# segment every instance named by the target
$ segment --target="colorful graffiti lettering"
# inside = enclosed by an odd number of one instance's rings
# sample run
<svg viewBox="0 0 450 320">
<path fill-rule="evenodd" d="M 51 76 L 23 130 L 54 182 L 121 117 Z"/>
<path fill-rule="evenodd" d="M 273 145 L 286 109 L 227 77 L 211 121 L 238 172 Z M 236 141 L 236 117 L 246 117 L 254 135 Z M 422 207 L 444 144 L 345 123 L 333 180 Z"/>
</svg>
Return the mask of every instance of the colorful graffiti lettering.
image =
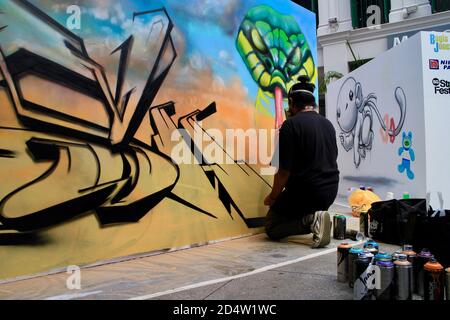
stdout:
<svg viewBox="0 0 450 320">
<path fill-rule="evenodd" d="M 145 20 L 151 25 L 147 34 L 131 34 L 112 54 L 120 54 L 115 91 L 110 84 L 103 67 L 89 56 L 83 40 L 75 35 L 27 1 L 1 2 L 4 12 L 15 12 L 15 16 L 10 16 L 7 25 L 0 32 L 23 34 L 30 31 L 22 21 L 33 21 L 36 43 L 16 48 L 5 41 L 1 43 L 0 66 L 3 87 L 7 88 L 8 97 L 1 107 L 14 110 L 20 125 L 16 127 L 1 127 L 1 173 L 2 181 L 10 174 L 18 178 L 2 185 L 0 196 L 0 230 L 33 231 L 49 227 L 81 215 L 94 209 L 101 225 L 137 222 L 164 199 L 169 198 L 213 219 L 215 214 L 202 208 L 177 192 L 176 186 L 180 179 L 181 168 L 170 160 L 170 131 L 195 125 L 184 120 L 206 119 L 217 111 L 214 102 L 203 111 L 198 110 L 179 119 L 178 125 L 170 118 L 176 114 L 175 102 L 152 106 L 153 101 L 177 56 L 171 34 L 173 24 L 165 8 L 133 14 L 134 21 Z M 249 217 L 231 195 L 232 181 L 217 172 L 211 162 L 201 159 L 200 164 L 212 187 L 218 189 L 218 197 L 229 212 L 234 209 L 250 228 L 260 226 L 263 219 Z M 153 63 L 149 63 L 142 73 L 143 77 L 128 91 L 123 91 L 130 65 L 144 53 L 140 51 L 148 39 L 154 40 L 146 46 L 156 48 Z M 257 179 L 269 188 L 268 184 L 245 164 L 239 164 L 240 169 L 220 168 L 230 176 Z M 133 137 L 146 115 L 150 115 L 151 141 L 145 143 Z M 80 113 L 72 106 L 69 98 L 87 104 L 91 111 Z M 40 38 L 53 42 L 54 51 L 45 51 L 45 43 L 39 43 Z M 155 35 L 155 25 L 162 22 L 165 27 Z M 43 97 L 44 92 L 60 92 Z M 61 99 L 61 92 L 66 94 L 66 101 Z M 18 39 L 5 37 L 13 42 Z M 47 192 L 56 188 L 58 192 Z"/>
<path fill-rule="evenodd" d="M 220 143 L 208 134 L 213 131 L 224 133 L 229 130 L 273 130 L 274 115 L 270 112 L 262 113 L 254 109 L 255 96 L 273 100 L 258 85 L 236 49 L 236 36 L 246 12 L 268 2 L 264 0 L 235 0 L 225 1 L 193 0 L 188 3 L 176 0 L 146 1 L 118 0 L 92 0 L 78 1 L 79 15 L 72 17 L 76 5 L 70 0 L 0 0 L 0 279 L 43 272 L 71 264 L 80 265 L 138 254 L 181 247 L 261 232 L 267 210 L 263 203 L 264 196 L 270 192 L 272 177 L 261 175 L 261 163 L 251 164 L 248 157 L 231 152 L 228 143 Z M 288 44 L 279 30 L 295 30 L 277 18 L 267 18 L 272 28 L 267 45 L 273 53 L 272 64 L 291 77 L 303 72 L 316 77 L 312 57 L 316 50 L 314 14 L 289 1 L 273 0 L 270 5 L 293 16 L 291 20 L 303 34 L 287 32 L 294 42 Z M 177 163 L 173 152 L 181 145 L 193 162 Z M 195 140 L 200 132 L 209 137 L 206 142 Z M 279 61 L 274 49 L 284 53 L 286 61 Z M 309 38 L 309 52 L 304 41 Z M 271 158 L 269 145 L 267 157 Z"/>
</svg>

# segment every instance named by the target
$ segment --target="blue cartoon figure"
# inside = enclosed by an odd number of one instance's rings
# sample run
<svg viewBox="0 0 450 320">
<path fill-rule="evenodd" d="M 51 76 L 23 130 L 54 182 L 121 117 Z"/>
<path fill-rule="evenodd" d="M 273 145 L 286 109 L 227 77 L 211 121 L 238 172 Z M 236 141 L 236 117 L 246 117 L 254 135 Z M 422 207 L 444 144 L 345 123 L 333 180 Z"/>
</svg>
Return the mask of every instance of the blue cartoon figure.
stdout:
<svg viewBox="0 0 450 320">
<path fill-rule="evenodd" d="M 408 135 L 404 132 L 403 131 L 403 136 L 402 147 L 400 147 L 398 153 L 402 158 L 402 162 L 398 167 L 399 172 L 402 173 L 406 170 L 407 175 L 410 180 L 414 180 L 414 174 L 411 169 L 411 162 L 415 161 L 415 154 L 413 149 L 412 148 L 412 132 L 409 132 Z"/>
</svg>

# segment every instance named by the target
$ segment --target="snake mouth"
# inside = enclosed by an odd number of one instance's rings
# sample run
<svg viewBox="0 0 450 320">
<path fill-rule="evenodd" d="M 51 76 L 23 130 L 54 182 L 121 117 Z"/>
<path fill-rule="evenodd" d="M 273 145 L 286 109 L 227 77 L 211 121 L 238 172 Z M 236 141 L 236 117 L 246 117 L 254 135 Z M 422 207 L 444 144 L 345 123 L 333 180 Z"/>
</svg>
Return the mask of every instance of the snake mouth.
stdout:
<svg viewBox="0 0 450 320">
<path fill-rule="evenodd" d="M 274 92 L 278 89 L 277 88 L 281 90 L 282 92 L 283 97 L 287 97 L 287 88 L 286 84 L 288 81 L 285 75 L 280 71 L 276 69 L 272 73 L 272 75 L 270 83 L 268 87 L 268 88 L 270 92 Z"/>
</svg>

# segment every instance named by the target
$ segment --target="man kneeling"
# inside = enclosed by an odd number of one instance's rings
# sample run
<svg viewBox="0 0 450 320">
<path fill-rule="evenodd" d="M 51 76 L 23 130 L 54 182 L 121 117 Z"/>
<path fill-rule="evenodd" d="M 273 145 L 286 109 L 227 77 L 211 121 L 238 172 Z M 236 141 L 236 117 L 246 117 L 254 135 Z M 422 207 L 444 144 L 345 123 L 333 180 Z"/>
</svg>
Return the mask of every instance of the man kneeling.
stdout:
<svg viewBox="0 0 450 320">
<path fill-rule="evenodd" d="M 321 248 L 326 246 L 330 243 L 331 223 L 330 216 L 327 210 L 333 203 L 336 197 L 339 183 L 339 172 L 337 164 L 337 157 L 338 153 L 335 129 L 329 120 L 317 113 L 317 106 L 314 95 L 315 85 L 308 83 L 308 77 L 299 77 L 300 83 L 294 84 L 288 95 L 289 103 L 289 117 L 280 128 L 278 148 L 278 161 L 274 160 L 272 164 L 279 169 L 275 176 L 272 191 L 265 199 L 264 204 L 270 206 L 265 225 L 267 234 L 272 240 L 277 240 L 294 235 L 301 235 L 313 233 L 313 248 Z"/>
</svg>

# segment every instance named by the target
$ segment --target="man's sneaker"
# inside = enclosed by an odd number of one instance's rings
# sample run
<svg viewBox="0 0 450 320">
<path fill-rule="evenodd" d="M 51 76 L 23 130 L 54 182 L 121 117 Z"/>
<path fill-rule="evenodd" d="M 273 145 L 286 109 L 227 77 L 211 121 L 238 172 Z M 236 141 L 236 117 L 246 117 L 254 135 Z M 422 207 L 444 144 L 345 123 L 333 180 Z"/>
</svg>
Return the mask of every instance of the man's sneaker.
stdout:
<svg viewBox="0 0 450 320">
<path fill-rule="evenodd" d="M 313 241 L 312 248 L 322 248 L 326 246 L 330 243 L 331 227 L 332 227 L 331 223 L 330 214 L 326 211 L 319 211 L 315 213 L 313 223 L 311 227 L 313 235 Z"/>
</svg>

